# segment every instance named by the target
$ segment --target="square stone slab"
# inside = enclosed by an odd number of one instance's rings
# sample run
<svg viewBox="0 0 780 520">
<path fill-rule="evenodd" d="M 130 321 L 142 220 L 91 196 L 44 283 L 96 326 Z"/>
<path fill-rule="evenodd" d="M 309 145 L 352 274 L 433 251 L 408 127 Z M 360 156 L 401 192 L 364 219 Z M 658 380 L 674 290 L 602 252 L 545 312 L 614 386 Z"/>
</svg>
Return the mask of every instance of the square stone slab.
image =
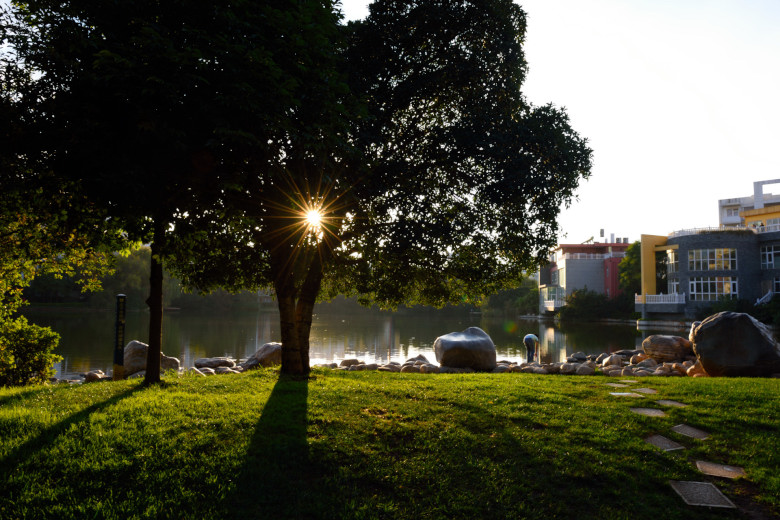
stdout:
<svg viewBox="0 0 780 520">
<path fill-rule="evenodd" d="M 620 383 L 626 383 L 630 384 L 634 383 L 638 383 L 638 381 L 636 380 L 619 380 Z"/>
<path fill-rule="evenodd" d="M 645 394 L 656 394 L 657 392 L 658 391 L 650 388 L 635 388 L 634 390 L 635 392 L 639 392 Z"/>
<path fill-rule="evenodd" d="M 638 414 L 651 417 L 666 417 L 667 414 L 661 410 L 652 408 L 630 408 L 631 411 Z"/>
<path fill-rule="evenodd" d="M 671 451 L 683 449 L 686 447 L 673 441 L 663 436 L 655 434 L 657 435 L 652 435 L 646 438 L 645 441 L 652 445 L 656 446 L 664 451 Z"/>
<path fill-rule="evenodd" d="M 685 481 L 668 481 L 672 487 L 688 505 L 714 507 L 733 508 L 737 507 L 715 487 L 712 483 Z"/>
<path fill-rule="evenodd" d="M 609 386 L 615 388 L 619 388 L 628 387 L 629 385 L 618 383 L 607 383 L 604 385 Z"/>
<path fill-rule="evenodd" d="M 657 400 L 659 401 L 654 401 L 658 404 L 664 406 L 678 407 L 681 408 L 686 407 L 689 405 L 673 400 Z"/>
<path fill-rule="evenodd" d="M 634 392 L 610 392 L 610 395 L 620 397 L 643 397 L 642 395 Z"/>
<path fill-rule="evenodd" d="M 708 433 L 685 424 L 678 424 L 670 429 L 675 432 L 683 435 L 701 440 L 705 440 L 709 437 Z"/>
<path fill-rule="evenodd" d="M 696 465 L 700 472 L 708 475 L 735 479 L 742 477 L 746 477 L 746 471 L 741 467 L 731 466 L 702 461 L 696 461 Z"/>
</svg>

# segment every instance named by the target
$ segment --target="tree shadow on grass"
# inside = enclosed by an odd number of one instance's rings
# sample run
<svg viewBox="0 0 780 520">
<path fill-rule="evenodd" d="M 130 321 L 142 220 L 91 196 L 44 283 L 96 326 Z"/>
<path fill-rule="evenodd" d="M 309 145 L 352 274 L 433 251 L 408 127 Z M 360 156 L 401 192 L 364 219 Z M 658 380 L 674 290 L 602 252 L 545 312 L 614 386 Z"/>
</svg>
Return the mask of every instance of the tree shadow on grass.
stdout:
<svg viewBox="0 0 780 520">
<path fill-rule="evenodd" d="M 220 516 L 226 518 L 266 518 L 270 519 L 299 518 L 311 518 L 317 516 L 312 509 L 317 507 L 315 496 L 321 496 L 322 489 L 319 485 L 324 471 L 321 464 L 311 460 L 307 443 L 308 378 L 281 375 L 273 388 L 250 440 L 244 460 L 235 479 L 236 483 L 233 493 L 226 498 Z"/>
<path fill-rule="evenodd" d="M 90 415 L 109 407 L 128 397 L 140 388 L 133 387 L 113 396 L 106 400 L 91 405 L 46 428 L 14 449 L 0 461 L 0 483 L 8 482 L 9 478 L 17 471 L 21 471 L 23 466 L 31 459 L 54 443 L 59 436 L 69 431 L 73 425 L 87 421 Z"/>
<path fill-rule="evenodd" d="M 11 405 L 17 401 L 21 401 L 29 397 L 33 394 L 41 391 L 41 387 L 32 387 L 25 390 L 16 392 L 0 397 L 0 407 L 8 405 Z"/>
</svg>

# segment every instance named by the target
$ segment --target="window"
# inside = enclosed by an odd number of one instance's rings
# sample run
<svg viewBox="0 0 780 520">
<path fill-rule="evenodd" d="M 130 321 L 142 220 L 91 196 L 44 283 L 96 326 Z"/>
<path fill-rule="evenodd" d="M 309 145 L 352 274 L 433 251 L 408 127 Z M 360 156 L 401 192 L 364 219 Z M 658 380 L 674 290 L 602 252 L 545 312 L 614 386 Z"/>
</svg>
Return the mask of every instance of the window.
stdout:
<svg viewBox="0 0 780 520">
<path fill-rule="evenodd" d="M 714 301 L 724 297 L 738 298 L 737 277 L 692 277 L 689 282 L 689 293 L 691 301 Z"/>
<path fill-rule="evenodd" d="M 710 249 L 690 250 L 688 255 L 689 257 L 689 271 L 695 271 L 720 270 L 737 270 L 737 249 L 725 248 L 723 249 Z"/>
<path fill-rule="evenodd" d="M 771 245 L 769 246 L 761 246 L 760 250 L 761 258 L 761 269 L 774 269 L 775 267 L 780 268 L 780 245 Z M 774 259 L 777 257 L 777 260 Z"/>
<path fill-rule="evenodd" d="M 670 249 L 672 250 L 667 250 L 667 273 L 676 273 L 679 268 L 679 258 L 678 251 L 674 249 Z"/>
<path fill-rule="evenodd" d="M 773 292 L 780 292 L 780 277 L 775 277 L 774 279 L 773 288 Z"/>
<path fill-rule="evenodd" d="M 728 217 L 738 217 L 739 215 L 739 208 L 726 208 L 725 213 L 727 218 Z"/>
<path fill-rule="evenodd" d="M 560 271 L 556 270 L 551 272 L 551 285 L 558 286 L 559 284 L 559 272 Z"/>
<path fill-rule="evenodd" d="M 674 280 L 670 279 L 667 281 L 668 287 L 668 293 L 671 294 L 678 294 L 679 292 L 679 280 L 675 279 Z"/>
<path fill-rule="evenodd" d="M 780 218 L 773 218 L 771 219 L 767 219 L 766 224 L 766 231 L 776 231 L 780 230 Z"/>
</svg>

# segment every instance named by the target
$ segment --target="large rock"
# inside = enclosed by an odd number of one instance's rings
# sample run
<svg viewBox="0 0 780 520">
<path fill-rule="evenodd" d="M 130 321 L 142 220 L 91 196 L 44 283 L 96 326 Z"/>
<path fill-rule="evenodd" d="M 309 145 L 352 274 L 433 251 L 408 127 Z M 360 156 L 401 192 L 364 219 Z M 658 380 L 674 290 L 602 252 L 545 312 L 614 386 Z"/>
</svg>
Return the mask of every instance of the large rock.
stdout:
<svg viewBox="0 0 780 520">
<path fill-rule="evenodd" d="M 651 335 L 644 339 L 642 346 L 645 353 L 651 358 L 660 363 L 674 361 L 683 361 L 689 356 L 693 356 L 692 343 L 687 339 L 678 336 L 664 335 Z"/>
<path fill-rule="evenodd" d="M 137 373 L 146 370 L 146 364 L 148 352 L 148 345 L 137 340 L 133 340 L 126 345 L 124 349 L 124 356 L 123 365 L 125 378 Z M 166 356 L 161 352 L 161 371 L 173 370 L 178 371 L 180 367 L 180 362 L 178 358 Z"/>
<path fill-rule="evenodd" d="M 208 358 L 199 358 L 194 361 L 194 366 L 197 368 L 213 368 L 224 367 L 231 368 L 236 365 L 235 361 L 231 358 L 227 357 L 212 357 Z"/>
<path fill-rule="evenodd" d="M 487 333 L 477 327 L 470 327 L 462 332 L 454 332 L 438 337 L 434 342 L 434 350 L 436 358 L 440 365 L 455 368 L 471 368 L 478 371 L 491 371 L 497 366 L 495 345 Z"/>
<path fill-rule="evenodd" d="M 282 347 L 281 343 L 273 342 L 265 344 L 250 357 L 246 361 L 239 364 L 244 370 L 254 369 L 260 367 L 268 367 L 282 364 L 281 363 L 281 353 Z"/>
<path fill-rule="evenodd" d="M 708 375 L 701 365 L 702 364 L 698 361 L 687 369 L 686 374 L 690 377 L 703 377 Z"/>
<path fill-rule="evenodd" d="M 780 371 L 780 348 L 776 342 L 770 329 L 748 314 L 731 312 L 721 312 L 707 318 L 693 328 L 691 332 L 694 351 L 701 365 L 708 375 L 716 377 L 721 376 L 768 376 Z"/>
</svg>

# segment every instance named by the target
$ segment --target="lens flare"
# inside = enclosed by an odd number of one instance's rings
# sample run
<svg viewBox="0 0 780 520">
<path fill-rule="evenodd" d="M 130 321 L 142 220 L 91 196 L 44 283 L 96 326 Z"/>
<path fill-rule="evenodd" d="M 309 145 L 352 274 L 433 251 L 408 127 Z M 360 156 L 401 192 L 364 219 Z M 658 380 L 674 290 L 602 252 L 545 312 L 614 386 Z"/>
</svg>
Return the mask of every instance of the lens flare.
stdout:
<svg viewBox="0 0 780 520">
<path fill-rule="evenodd" d="M 310 229 L 316 231 L 320 229 L 322 222 L 322 213 L 317 209 L 311 209 L 306 212 L 305 216 L 305 220 Z"/>
</svg>

